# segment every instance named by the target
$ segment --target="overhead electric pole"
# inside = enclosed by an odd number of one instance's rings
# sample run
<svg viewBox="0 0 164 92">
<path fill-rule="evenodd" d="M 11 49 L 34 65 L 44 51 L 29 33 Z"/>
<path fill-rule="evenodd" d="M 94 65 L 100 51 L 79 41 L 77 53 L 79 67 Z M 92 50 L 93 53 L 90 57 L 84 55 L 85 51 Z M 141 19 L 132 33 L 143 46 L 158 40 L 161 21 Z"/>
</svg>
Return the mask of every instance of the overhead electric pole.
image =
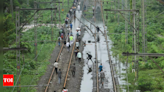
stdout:
<svg viewBox="0 0 164 92">
<path fill-rule="evenodd" d="M 146 40 L 147 40 L 145 36 L 146 35 L 145 26 L 145 0 L 142 0 L 142 44 L 143 42 L 142 47 L 142 52 L 145 53 L 146 53 L 146 49 L 145 51 L 146 47 Z M 143 60 L 146 61 L 145 57 L 143 57 Z"/>
<path fill-rule="evenodd" d="M 53 10 L 51 10 L 51 41 L 53 41 Z M 51 3 L 51 8 L 53 8 L 53 3 Z M 52 2 L 54 1 L 52 0 L 51 0 Z"/>
<path fill-rule="evenodd" d="M 60 3 L 57 5 L 59 5 L 59 27 L 61 27 L 61 23 L 60 16 Z M 60 0 L 58 1 L 60 2 Z"/>
<path fill-rule="evenodd" d="M 34 42 L 35 50 L 35 61 L 37 61 L 37 13 L 35 14 L 34 19 L 34 36 L 35 44 Z M 34 2 L 34 8 L 37 9 L 37 2 L 38 1 Z M 36 12 L 37 12 L 37 10 L 35 11 Z"/>
<path fill-rule="evenodd" d="M 128 44 L 128 23 L 125 19 L 125 43 Z M 128 8 L 128 4 L 127 6 L 128 1 L 126 0 L 125 1 L 125 8 L 129 9 Z M 125 18 L 128 19 L 128 12 L 125 12 Z"/>
<path fill-rule="evenodd" d="M 12 15 L 12 20 L 13 18 L 13 0 L 10 0 L 10 11 Z"/>
<path fill-rule="evenodd" d="M 20 32 L 19 29 L 20 29 L 20 12 L 19 12 L 19 7 L 16 7 L 16 45 L 17 45 L 17 48 L 20 48 Z M 19 74 L 20 74 L 20 50 L 16 51 L 16 62 L 17 62 L 17 80 L 18 80 L 17 86 L 20 86 L 20 77 L 19 77 Z M 17 88 L 17 92 L 20 92 L 20 87 L 19 88 Z M 18 79 L 19 78 L 19 79 Z"/>
</svg>

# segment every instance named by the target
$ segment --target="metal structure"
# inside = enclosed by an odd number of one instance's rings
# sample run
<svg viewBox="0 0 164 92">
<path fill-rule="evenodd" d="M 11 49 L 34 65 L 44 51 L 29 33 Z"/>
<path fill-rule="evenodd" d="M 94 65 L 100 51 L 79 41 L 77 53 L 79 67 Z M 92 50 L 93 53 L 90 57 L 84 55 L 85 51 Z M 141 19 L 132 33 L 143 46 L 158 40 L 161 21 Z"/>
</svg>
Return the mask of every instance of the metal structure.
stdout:
<svg viewBox="0 0 164 92">
<path fill-rule="evenodd" d="M 29 50 L 25 47 L 21 47 L 19 48 L 15 47 L 17 48 L 11 48 L 5 47 L 4 46 L 3 51 L 16 50 Z"/>
<path fill-rule="evenodd" d="M 100 2 L 101 6 L 101 12 L 104 26 L 104 31 L 106 44 L 108 56 L 109 60 L 111 73 L 113 85 L 113 91 L 116 92 L 117 92 L 116 79 L 115 81 L 114 72 L 113 68 L 114 70 L 112 63 L 110 55 L 110 52 L 108 44 L 107 35 L 105 27 L 105 24 L 103 16 L 103 11 L 102 2 Z M 102 0 L 100 0 L 100 1 L 101 1 Z M 110 10 L 111 10 L 111 9 L 110 8 Z"/>
<path fill-rule="evenodd" d="M 20 12 L 19 12 L 19 7 L 16 7 L 16 45 L 17 45 L 17 48 L 20 48 L 20 43 L 22 43 L 20 42 L 20 32 L 18 31 L 20 29 Z M 18 77 L 20 73 L 20 68 L 21 66 L 20 66 L 20 50 L 16 51 L 16 62 L 17 62 L 17 78 L 19 81 L 18 81 L 17 86 L 19 86 L 20 85 L 20 78 Z M 17 88 L 17 92 L 20 92 L 20 88 Z M 19 78 L 19 79 L 18 78 Z"/>
<path fill-rule="evenodd" d="M 12 20 L 13 18 L 13 0 L 10 0 L 10 12 L 12 15 Z"/>
<path fill-rule="evenodd" d="M 20 34 L 21 30 L 28 21 L 25 23 L 24 23 L 23 27 L 20 28 L 20 12 L 18 11 L 25 10 L 36 10 L 35 14 L 33 15 L 35 16 L 34 18 L 35 22 L 34 20 L 35 30 L 35 32 L 34 30 L 35 34 L 35 38 L 34 36 L 35 44 L 34 42 L 35 48 L 35 59 L 37 62 L 37 25 L 36 27 L 37 19 L 37 14 L 36 16 L 37 11 L 42 10 L 55 10 L 58 8 L 50 8 L 42 9 L 38 9 L 37 6 L 36 1 L 34 5 L 36 7 L 33 9 L 21 9 L 18 7 L 16 7 L 16 42 L 17 48 L 20 48 L 20 43 L 21 43 L 20 40 Z M 20 51 L 22 49 L 17 50 L 19 51 L 16 51 L 16 55 L 17 67 L 17 77 L 18 81 L 17 86 L 19 86 L 20 86 L 20 77 L 18 77 L 20 74 L 20 66 L 21 68 L 20 63 Z M 19 88 L 17 87 L 17 92 L 20 92 L 20 87 Z"/>
<path fill-rule="evenodd" d="M 34 42 L 35 50 L 34 49 L 35 56 L 35 61 L 37 61 L 37 19 L 38 21 L 37 13 L 36 13 L 34 17 L 34 38 L 35 44 Z M 37 8 L 38 8 L 37 3 L 36 4 L 37 0 L 34 4 L 34 7 L 36 10 L 35 12 L 37 12 Z"/>
</svg>

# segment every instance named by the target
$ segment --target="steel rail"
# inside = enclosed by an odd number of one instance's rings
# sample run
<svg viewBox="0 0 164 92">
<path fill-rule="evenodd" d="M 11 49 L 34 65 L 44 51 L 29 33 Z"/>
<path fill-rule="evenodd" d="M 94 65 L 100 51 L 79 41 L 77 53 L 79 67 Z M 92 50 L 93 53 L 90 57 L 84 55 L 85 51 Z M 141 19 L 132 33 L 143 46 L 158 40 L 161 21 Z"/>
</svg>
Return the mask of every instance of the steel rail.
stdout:
<svg viewBox="0 0 164 92">
<path fill-rule="evenodd" d="M 75 44 L 77 39 L 76 39 L 73 46 L 71 56 L 69 60 L 69 63 L 67 71 L 65 78 L 64 84 L 63 87 L 64 89 L 66 87 L 67 79 L 70 67 L 72 59 L 74 52 Z"/>
<path fill-rule="evenodd" d="M 55 67 L 53 69 L 50 77 L 48 83 L 46 87 L 45 92 L 47 92 L 50 82 L 54 73 Z M 57 58 L 56 60 L 58 63 L 59 58 L 64 46 L 64 43 L 63 43 L 59 53 Z"/>
<path fill-rule="evenodd" d="M 49 87 L 50 82 L 54 73 L 55 69 L 55 67 L 54 67 L 51 73 L 51 75 L 48 82 L 46 87 L 45 92 L 47 92 L 47 91 Z M 64 46 L 64 43 L 63 43 L 59 53 L 56 60 L 58 63 L 59 58 Z M 69 36 L 68 34 L 67 37 L 66 36 L 65 41 Z"/>
<path fill-rule="evenodd" d="M 97 83 L 96 81 L 97 90 L 95 91 L 99 92 L 99 82 L 98 69 L 98 62 L 97 58 L 98 60 L 97 56 L 98 58 L 97 51 L 97 43 L 96 39 L 97 33 L 97 29 L 95 25 L 90 22 L 89 21 L 88 19 L 89 24 L 90 23 L 95 26 L 96 30 L 95 31 L 95 36 L 94 34 L 95 38 L 95 52 L 96 66 L 96 79 Z M 95 0 L 95 4 L 94 8 L 96 6 L 97 2 L 97 0 Z M 95 13 L 96 9 L 95 9 L 93 13 Z M 104 33 L 100 30 L 102 33 L 102 34 Z M 95 16 L 94 19 L 95 21 Z M 86 20 L 87 20 L 87 19 L 86 18 Z"/>
<path fill-rule="evenodd" d="M 96 28 L 96 25 L 95 25 L 87 19 L 83 16 L 85 15 L 82 15 L 84 19 L 90 23 Z M 104 32 L 103 34 L 102 30 L 99 31 L 104 35 Z"/>
<path fill-rule="evenodd" d="M 81 23 L 80 19 L 76 18 L 78 21 L 88 28 L 93 35 L 94 35 L 93 31 L 86 25 L 82 22 Z"/>
<path fill-rule="evenodd" d="M 96 39 L 97 29 L 95 32 L 95 36 L 91 29 L 87 26 L 88 29 L 90 30 L 94 37 L 95 41 L 95 52 L 96 66 L 96 82 L 97 80 L 96 84 L 97 88 L 96 86 L 96 91 L 99 92 L 99 86 L 98 73 L 98 66 L 97 53 L 97 44 Z M 95 26 L 95 28 L 97 27 L 93 24 L 82 15 L 86 21 L 87 21 L 91 24 Z M 86 0 L 85 0 L 83 4 L 82 10 L 83 12 L 84 4 Z M 95 1 L 95 5 L 96 7 L 97 0 Z M 84 24 L 86 26 L 83 22 L 80 23 Z M 100 30 L 102 33 L 102 34 L 104 33 Z M 80 20 L 79 19 L 79 21 L 80 21 Z"/>
<path fill-rule="evenodd" d="M 110 56 L 110 52 L 107 40 L 107 34 L 105 28 L 105 24 L 103 14 L 103 9 L 101 0 L 99 0 L 100 2 L 101 8 L 101 12 L 104 26 L 104 32 L 105 36 L 104 34 L 106 43 L 108 56 L 109 59 L 111 72 L 113 85 L 114 92 L 117 92 L 116 83 L 114 76 L 113 67 L 111 64 L 112 64 L 111 57 Z"/>
<path fill-rule="evenodd" d="M 53 69 L 50 77 L 48 83 L 44 92 L 47 92 L 50 82 L 54 73 L 55 67 Z M 59 53 L 57 58 L 56 60 L 58 63 L 59 58 L 64 46 L 64 43 L 63 43 Z M 68 34 L 67 37 L 66 36 L 65 41 L 69 36 Z"/>
</svg>

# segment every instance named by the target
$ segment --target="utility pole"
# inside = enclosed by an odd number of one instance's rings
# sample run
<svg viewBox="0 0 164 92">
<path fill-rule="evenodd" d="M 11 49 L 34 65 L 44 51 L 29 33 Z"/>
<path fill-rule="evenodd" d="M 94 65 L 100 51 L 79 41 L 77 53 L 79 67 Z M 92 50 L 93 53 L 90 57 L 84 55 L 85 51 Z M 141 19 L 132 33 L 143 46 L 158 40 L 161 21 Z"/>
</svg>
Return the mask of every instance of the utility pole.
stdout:
<svg viewBox="0 0 164 92">
<path fill-rule="evenodd" d="M 59 5 L 59 28 L 61 23 L 60 16 L 60 3 L 57 5 Z M 60 0 L 58 1 L 60 2 Z"/>
<path fill-rule="evenodd" d="M 125 19 L 125 41 L 127 45 L 128 43 L 128 23 Z M 125 12 L 125 18 L 128 19 L 128 12 Z M 127 4 L 127 0 L 125 0 L 125 8 L 128 8 Z"/>
<path fill-rule="evenodd" d="M 27 0 L 27 4 L 29 7 L 29 0 Z"/>
<path fill-rule="evenodd" d="M 69 8 L 69 0 L 67 0 L 68 2 L 68 10 Z"/>
<path fill-rule="evenodd" d="M 134 53 L 137 53 L 136 46 L 136 30 L 137 32 L 136 27 L 136 12 L 133 12 L 133 25 L 135 29 L 133 30 L 134 36 L 134 43 L 133 41 L 134 49 Z M 136 69 L 135 74 L 135 78 L 137 81 L 138 77 L 138 71 L 137 66 L 138 68 L 137 64 L 138 66 L 137 56 L 134 56 L 135 68 Z M 132 8 L 135 9 L 136 9 L 136 0 L 132 0 Z M 136 71 L 137 71 L 137 72 L 136 73 Z"/>
<path fill-rule="evenodd" d="M 16 7 L 16 45 L 17 45 L 17 48 L 20 48 L 20 32 L 19 32 L 19 29 L 20 29 L 20 12 L 19 12 L 19 7 Z M 20 74 L 20 50 L 16 51 L 16 62 L 17 62 L 17 79 L 19 80 L 17 84 L 18 87 L 20 85 L 20 78 L 19 78 L 19 74 Z M 17 88 L 17 92 L 20 92 L 20 88 Z M 19 78 L 19 79 L 18 78 Z"/>
<path fill-rule="evenodd" d="M 10 0 L 10 11 L 12 15 L 12 20 L 13 18 L 13 0 Z"/>
<path fill-rule="evenodd" d="M 35 44 L 34 42 L 35 50 L 35 61 L 37 61 L 37 12 L 34 17 L 34 36 Z M 34 8 L 37 9 L 37 1 L 35 1 L 34 4 Z M 36 11 L 37 11 L 37 10 L 36 9 Z"/>
<path fill-rule="evenodd" d="M 53 41 L 53 10 L 51 10 L 51 41 Z M 53 8 L 53 3 L 51 3 L 51 8 Z M 54 1 L 52 0 L 51 0 L 52 2 Z"/>
<path fill-rule="evenodd" d="M 146 47 L 146 40 L 145 33 L 146 35 L 145 26 L 145 0 L 142 0 L 142 42 L 143 40 L 142 48 L 142 52 L 145 53 L 146 53 L 146 49 L 145 51 Z M 145 57 L 143 57 L 143 60 L 146 61 Z"/>
</svg>

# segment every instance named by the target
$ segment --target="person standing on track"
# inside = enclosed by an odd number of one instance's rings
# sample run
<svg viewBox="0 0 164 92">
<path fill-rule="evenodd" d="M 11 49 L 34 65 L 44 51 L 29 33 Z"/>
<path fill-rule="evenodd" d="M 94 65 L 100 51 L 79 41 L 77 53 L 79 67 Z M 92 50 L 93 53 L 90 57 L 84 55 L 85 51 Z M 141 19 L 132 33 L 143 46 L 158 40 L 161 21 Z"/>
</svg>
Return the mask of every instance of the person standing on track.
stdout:
<svg viewBox="0 0 164 92">
<path fill-rule="evenodd" d="M 100 73 L 100 82 L 102 85 L 103 88 L 103 85 L 105 77 L 105 73 L 103 72 L 103 68 Z"/>
<path fill-rule="evenodd" d="M 54 65 L 56 73 L 57 74 L 58 74 L 57 69 L 58 71 L 58 63 L 59 62 L 55 61 Z"/>
<path fill-rule="evenodd" d="M 81 62 L 81 58 L 82 56 L 80 51 L 78 51 L 77 56 L 79 62 Z"/>
<path fill-rule="evenodd" d="M 103 68 L 102 64 L 102 62 L 101 65 L 100 64 L 99 68 L 100 73 Z"/>
<path fill-rule="evenodd" d="M 72 76 L 75 77 L 75 73 L 76 69 L 75 62 L 71 67 Z"/>
<path fill-rule="evenodd" d="M 70 49 L 70 43 L 68 42 L 66 44 L 67 50 L 69 53 Z"/>
<path fill-rule="evenodd" d="M 61 69 L 59 69 L 58 74 L 58 81 L 59 85 L 61 82 L 61 78 L 62 74 Z"/>
</svg>

